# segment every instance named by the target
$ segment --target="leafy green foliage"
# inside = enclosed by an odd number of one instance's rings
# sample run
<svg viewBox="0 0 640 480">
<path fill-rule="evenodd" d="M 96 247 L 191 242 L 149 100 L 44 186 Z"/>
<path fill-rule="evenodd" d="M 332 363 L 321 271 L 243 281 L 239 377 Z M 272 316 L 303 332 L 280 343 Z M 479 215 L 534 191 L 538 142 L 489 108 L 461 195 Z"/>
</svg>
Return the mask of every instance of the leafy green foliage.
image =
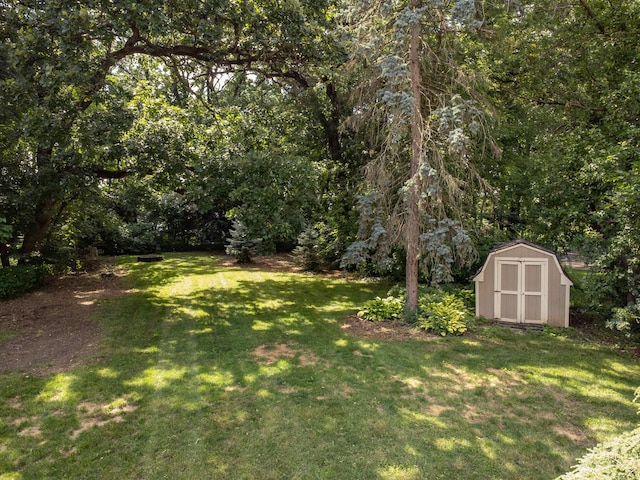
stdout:
<svg viewBox="0 0 640 480">
<path fill-rule="evenodd" d="M 501 196 L 492 213 L 496 225 L 512 237 L 525 237 L 561 251 L 578 251 L 596 269 L 606 275 L 606 292 L 595 296 L 605 312 L 597 311 L 597 317 L 609 318 L 611 307 L 623 308 L 637 300 L 640 275 L 640 252 L 637 240 L 640 227 L 638 213 L 640 177 L 637 159 L 640 151 L 640 131 L 637 120 L 640 109 L 640 59 L 636 41 L 640 27 L 640 10 L 637 2 L 577 2 L 544 0 L 519 9 L 516 16 L 495 14 L 497 41 L 484 44 L 495 55 L 487 60 L 494 82 L 494 93 L 503 120 L 498 135 L 504 154 L 501 162 L 489 165 L 486 173 Z"/>
<path fill-rule="evenodd" d="M 451 335 L 462 335 L 467 331 L 473 316 L 468 305 L 473 295 L 469 290 L 459 289 L 449 292 L 439 289 L 420 289 L 418 300 L 418 311 L 417 322 L 420 327 L 441 336 Z M 396 286 L 388 291 L 386 298 L 378 297 L 365 303 L 357 315 L 361 318 L 372 321 L 395 320 L 403 317 L 405 308 L 406 294 L 404 288 Z"/>
<path fill-rule="evenodd" d="M 29 3 L 11 0 L 4 2 L 0 26 L 0 98 L 3 108 L 0 117 L 0 206 L 22 243 L 23 254 L 39 250 L 49 232 L 67 221 L 69 212 L 91 199 L 99 189 L 109 189 L 102 180 L 119 180 L 134 174 L 151 176 L 165 189 L 193 193 L 186 204 L 198 206 L 199 221 L 212 212 L 220 220 L 234 206 L 229 204 L 229 177 L 216 175 L 210 165 L 275 145 L 272 138 L 291 138 L 274 126 L 271 140 L 252 124 L 246 131 L 229 136 L 224 127 L 243 120 L 267 119 L 263 124 L 276 124 L 296 134 L 296 143 L 307 136 L 314 137 L 317 124 L 290 121 L 294 108 L 285 108 L 283 116 L 268 108 L 258 112 L 258 93 L 250 109 L 237 105 L 235 116 L 224 110 L 226 99 L 243 97 L 241 93 L 265 84 L 278 104 L 295 97 L 291 83 L 310 89 L 310 83 L 300 70 L 341 55 L 332 30 L 334 2 L 220 2 L 134 3 L 124 1 L 83 3 L 58 1 Z M 215 145 L 226 136 L 240 148 L 224 150 Z M 288 160 L 299 153 L 290 149 L 282 153 Z M 256 81 L 248 81 L 247 70 L 255 71 Z M 202 103 L 217 105 L 204 114 Z M 302 228 L 288 233 L 293 241 Z M 227 194 L 217 203 L 217 190 Z M 148 59 L 162 58 L 164 63 Z"/>
<path fill-rule="evenodd" d="M 472 315 L 466 306 L 464 300 L 452 293 L 427 294 L 419 297 L 419 313 L 418 322 L 422 328 L 442 336 L 446 336 L 447 334 L 462 335 L 467 331 Z"/>
<path fill-rule="evenodd" d="M 14 298 L 43 286 L 46 282 L 53 274 L 54 270 L 51 265 L 44 264 L 42 265 L 22 265 L 6 267 L 0 269 L 0 299 L 5 299 Z"/>
<path fill-rule="evenodd" d="M 156 253 L 162 251 L 161 242 L 161 234 L 155 229 L 153 224 L 142 222 L 138 222 L 124 225 L 121 231 L 120 246 L 123 252 L 138 254 L 145 254 Z"/>
<path fill-rule="evenodd" d="M 394 296 L 390 295 L 384 298 L 376 297 L 375 299 L 367 301 L 363 307 L 358 313 L 358 317 L 375 322 L 387 320 L 396 320 L 402 318 L 404 307 L 404 303 L 405 299 L 399 296 Z"/>
<path fill-rule="evenodd" d="M 239 182 L 231 194 L 231 198 L 237 205 L 228 212 L 228 218 L 242 223 L 250 236 L 261 238 L 265 250 L 272 249 L 276 241 L 294 241 L 302 231 L 306 217 L 316 198 L 314 188 L 317 183 L 314 166 L 304 157 L 287 155 L 276 151 L 269 152 L 256 151 L 248 153 L 234 162 L 238 172 Z"/>
</svg>

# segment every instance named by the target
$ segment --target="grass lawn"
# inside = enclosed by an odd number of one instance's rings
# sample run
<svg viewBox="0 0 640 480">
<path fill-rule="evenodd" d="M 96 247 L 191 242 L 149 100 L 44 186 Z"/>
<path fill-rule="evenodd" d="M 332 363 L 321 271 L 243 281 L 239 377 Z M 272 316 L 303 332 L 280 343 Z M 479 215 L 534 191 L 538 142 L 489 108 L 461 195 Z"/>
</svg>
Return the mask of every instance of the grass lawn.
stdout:
<svg viewBox="0 0 640 480">
<path fill-rule="evenodd" d="M 138 264 L 123 258 L 130 271 L 127 280 L 136 291 L 126 296 L 103 302 L 95 316 L 105 332 L 100 358 L 80 368 L 44 378 L 11 373 L 0 376 L 0 479 L 383 479 L 552 479 L 569 469 L 592 445 L 638 426 L 632 392 L 640 383 L 640 364 L 608 348 L 552 333 L 518 333 L 496 327 L 479 328 L 463 337 L 371 341 L 352 336 L 339 326 L 345 315 L 353 314 L 364 301 L 387 291 L 387 286 L 324 277 L 219 266 L 217 258 L 204 255 L 171 255 L 159 264 Z"/>
</svg>

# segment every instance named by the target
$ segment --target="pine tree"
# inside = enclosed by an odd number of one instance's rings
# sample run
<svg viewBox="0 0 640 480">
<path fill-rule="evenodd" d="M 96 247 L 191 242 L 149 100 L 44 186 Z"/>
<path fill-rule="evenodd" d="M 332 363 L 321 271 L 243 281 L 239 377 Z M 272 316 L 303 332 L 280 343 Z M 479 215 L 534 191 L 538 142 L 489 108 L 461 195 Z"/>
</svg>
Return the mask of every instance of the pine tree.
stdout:
<svg viewBox="0 0 640 480">
<path fill-rule="evenodd" d="M 450 266 L 457 261 L 463 263 L 472 257 L 473 249 L 461 223 L 466 209 L 477 196 L 477 191 L 483 184 L 474 165 L 491 142 L 487 133 L 487 109 L 479 92 L 479 77 L 468 62 L 461 63 L 462 39 L 482 25 L 481 13 L 473 0 L 459 0 L 455 2 L 424 2 L 420 0 L 374 0 L 355 3 L 349 16 L 357 43 L 352 63 L 364 69 L 363 80 L 356 92 L 354 114 L 349 122 L 352 127 L 369 130 L 372 158 L 367 167 L 366 178 L 367 190 L 361 204 L 360 240 L 352 245 L 343 259 L 343 265 L 375 260 L 380 264 L 399 245 L 406 251 L 407 315 L 416 313 L 419 268 L 434 282 L 450 279 Z"/>
<path fill-rule="evenodd" d="M 248 263 L 252 262 L 252 257 L 257 254 L 257 247 L 260 243 L 260 239 L 254 239 L 249 237 L 248 230 L 244 224 L 236 220 L 234 222 L 230 231 L 230 236 L 227 240 L 226 253 L 235 257 L 238 263 Z"/>
</svg>

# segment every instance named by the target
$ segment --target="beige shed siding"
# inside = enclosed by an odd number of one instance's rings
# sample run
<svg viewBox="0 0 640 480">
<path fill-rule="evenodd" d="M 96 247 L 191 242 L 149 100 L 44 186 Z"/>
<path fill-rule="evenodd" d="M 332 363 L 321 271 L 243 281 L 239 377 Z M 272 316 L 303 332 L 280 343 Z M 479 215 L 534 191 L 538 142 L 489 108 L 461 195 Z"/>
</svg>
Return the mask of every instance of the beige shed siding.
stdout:
<svg viewBox="0 0 640 480">
<path fill-rule="evenodd" d="M 490 261 L 488 260 L 481 271 L 476 277 L 476 315 L 487 318 L 494 318 L 494 289 L 493 280 L 495 277 L 495 261 Z M 484 276 L 481 280 L 477 280 L 480 275 Z"/>
<path fill-rule="evenodd" d="M 525 283 L 525 289 L 528 291 L 534 291 L 539 292 L 541 291 L 542 277 L 543 270 L 541 265 L 535 265 L 526 270 L 524 279 Z"/>
<path fill-rule="evenodd" d="M 555 262 L 552 262 L 553 268 L 549 268 L 549 284 L 548 297 L 549 313 L 548 324 L 552 326 L 563 327 L 568 326 L 568 322 L 565 326 L 565 303 L 568 303 L 566 297 L 566 289 L 562 281 L 564 274 L 554 263 L 558 263 L 556 259 Z"/>
<path fill-rule="evenodd" d="M 488 318 L 495 318 L 496 307 L 495 302 L 496 259 L 547 260 L 547 323 L 552 326 L 564 327 L 568 326 L 569 300 L 568 296 L 571 283 L 562 270 L 556 256 L 545 251 L 526 244 L 516 244 L 491 252 L 483 267 L 474 279 L 476 286 L 476 314 Z M 527 289 L 531 291 L 532 286 L 540 284 L 543 269 L 534 267 L 526 269 L 524 280 Z M 509 284 L 517 284 L 517 270 L 509 265 L 504 265 L 501 278 L 501 289 L 507 288 Z M 517 307 L 515 298 L 504 297 L 502 304 L 504 318 L 516 318 L 515 312 Z M 534 298 L 525 298 L 525 308 L 534 315 L 541 315 L 541 309 L 536 306 Z"/>
</svg>

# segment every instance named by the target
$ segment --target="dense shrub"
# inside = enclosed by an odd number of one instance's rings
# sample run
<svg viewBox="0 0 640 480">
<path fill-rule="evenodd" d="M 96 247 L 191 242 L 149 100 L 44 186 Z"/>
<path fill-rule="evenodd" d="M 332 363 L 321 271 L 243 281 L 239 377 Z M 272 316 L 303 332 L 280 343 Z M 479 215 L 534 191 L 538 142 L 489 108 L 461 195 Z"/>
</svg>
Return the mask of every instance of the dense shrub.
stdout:
<svg viewBox="0 0 640 480">
<path fill-rule="evenodd" d="M 404 310 L 404 299 L 390 295 L 385 298 L 378 297 L 365 303 L 364 307 L 358 314 L 359 317 L 367 320 L 373 321 L 394 320 L 401 318 Z"/>
<path fill-rule="evenodd" d="M 625 333 L 625 335 L 630 336 L 633 331 L 637 332 L 640 321 L 640 301 L 636 301 L 636 302 L 625 307 L 613 308 L 612 311 L 612 316 L 606 323 L 607 327 L 616 330 L 618 330 Z"/>
<path fill-rule="evenodd" d="M 53 266 L 44 264 L 46 265 L 23 265 L 0 268 L 0 299 L 6 299 L 13 298 L 33 290 L 45 284 L 48 278 L 53 275 Z"/>
<path fill-rule="evenodd" d="M 471 315 L 466 306 L 463 299 L 458 297 L 452 293 L 422 295 L 419 300 L 419 324 L 424 329 L 443 336 L 448 334 L 461 335 L 467 331 Z"/>
<path fill-rule="evenodd" d="M 584 456 L 577 465 L 573 467 L 572 471 L 558 478 L 558 480 L 628 480 L 640 478 L 640 428 L 639 428 L 597 446 Z"/>
<path fill-rule="evenodd" d="M 162 234 L 156 228 L 154 224 L 145 222 L 139 222 L 137 223 L 131 223 L 123 225 L 120 230 L 120 249 L 122 252 L 138 254 L 148 254 L 162 252 Z"/>
<path fill-rule="evenodd" d="M 417 322 L 421 328 L 443 336 L 448 334 L 461 335 L 466 332 L 473 317 L 469 308 L 464 303 L 469 301 L 469 290 L 458 290 L 454 292 L 446 292 L 441 289 L 425 289 L 420 291 Z M 406 297 L 405 289 L 396 286 L 389 290 L 385 298 L 378 297 L 365 303 L 358 315 L 361 318 L 372 321 L 395 320 L 403 316 Z"/>
<path fill-rule="evenodd" d="M 230 236 L 227 240 L 226 253 L 235 257 L 238 263 L 250 263 L 252 259 L 257 253 L 257 248 L 261 241 L 260 239 L 251 238 L 245 225 L 238 221 L 234 221 L 233 227 L 230 232 Z"/>
</svg>

